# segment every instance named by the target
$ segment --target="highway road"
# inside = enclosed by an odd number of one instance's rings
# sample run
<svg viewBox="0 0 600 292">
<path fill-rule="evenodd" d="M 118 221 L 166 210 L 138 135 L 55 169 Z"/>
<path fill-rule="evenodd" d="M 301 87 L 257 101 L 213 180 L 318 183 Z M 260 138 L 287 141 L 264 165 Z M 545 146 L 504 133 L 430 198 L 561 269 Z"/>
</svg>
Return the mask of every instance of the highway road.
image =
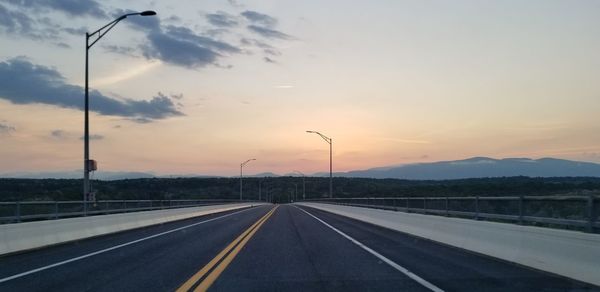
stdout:
<svg viewBox="0 0 600 292">
<path fill-rule="evenodd" d="M 315 209 L 290 205 L 265 205 L 257 207 L 220 213 L 73 242 L 27 252 L 0 257 L 0 291 L 185 291 L 196 290 L 229 291 L 600 291 L 598 287 L 491 258 Z"/>
</svg>

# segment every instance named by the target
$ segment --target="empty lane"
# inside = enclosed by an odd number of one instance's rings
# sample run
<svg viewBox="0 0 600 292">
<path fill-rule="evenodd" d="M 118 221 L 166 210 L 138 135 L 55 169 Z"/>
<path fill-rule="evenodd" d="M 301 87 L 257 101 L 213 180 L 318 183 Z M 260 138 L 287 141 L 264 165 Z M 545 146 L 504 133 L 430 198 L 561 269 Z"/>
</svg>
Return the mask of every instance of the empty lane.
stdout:
<svg viewBox="0 0 600 292">
<path fill-rule="evenodd" d="M 244 230 L 269 211 L 272 206 L 262 206 L 239 211 L 226 212 L 124 232 L 33 251 L 26 253 L 7 256 L 0 258 L 0 279 L 14 275 L 86 255 L 149 237 L 149 239 L 105 252 L 0 283 L 0 291 L 80 291 L 84 290 L 105 291 L 111 290 L 124 291 L 138 290 L 153 291 L 173 291 L 201 266 L 206 263 L 226 245 L 234 239 Z M 169 233 L 156 237 L 151 237 L 165 232 Z"/>
<path fill-rule="evenodd" d="M 574 291 L 599 291 L 599 288 L 584 283 L 515 264 L 465 250 L 445 245 L 428 240 L 359 221 L 312 208 L 301 207 L 349 236 L 381 254 L 395 263 L 400 265 L 446 291 Z"/>
</svg>

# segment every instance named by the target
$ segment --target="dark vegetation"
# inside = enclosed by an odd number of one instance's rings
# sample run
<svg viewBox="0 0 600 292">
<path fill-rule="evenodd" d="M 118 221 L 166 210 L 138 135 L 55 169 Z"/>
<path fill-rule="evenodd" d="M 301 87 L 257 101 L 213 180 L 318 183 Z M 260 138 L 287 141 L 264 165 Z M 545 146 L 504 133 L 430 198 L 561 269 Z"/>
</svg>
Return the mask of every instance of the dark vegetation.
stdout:
<svg viewBox="0 0 600 292">
<path fill-rule="evenodd" d="M 432 200 L 415 199 L 411 200 L 373 199 L 356 201 L 340 200 L 340 198 L 354 198 L 375 197 L 379 198 L 402 197 L 480 197 L 477 207 L 474 200 L 457 199 L 447 201 L 448 210 L 467 212 L 474 212 L 478 208 L 481 213 L 512 215 L 519 215 L 521 209 L 523 216 L 579 220 L 594 222 L 600 212 L 600 203 L 590 203 L 585 199 L 567 200 L 559 197 L 555 200 L 526 200 L 520 208 L 518 199 L 504 200 L 486 200 L 481 197 L 500 196 L 585 195 L 600 194 L 600 178 L 590 177 L 566 177 L 544 178 L 516 177 L 445 180 L 415 180 L 348 178 L 339 177 L 334 179 L 334 195 L 337 203 L 368 204 L 391 207 L 406 207 L 407 203 L 413 211 L 418 212 L 426 205 L 427 209 L 445 210 L 445 199 Z M 145 178 L 108 181 L 93 181 L 93 189 L 96 193 L 96 200 L 164 200 L 239 199 L 239 178 Z M 21 201 L 82 201 L 82 180 L 72 179 L 0 179 L 0 202 Z M 273 177 L 263 178 L 249 177 L 244 179 L 244 200 L 259 200 L 259 183 L 261 198 L 276 203 L 285 203 L 290 201 L 297 191 L 297 198 L 301 201 L 303 192 L 301 177 Z M 322 177 L 306 177 L 306 199 L 328 198 L 329 179 Z M 550 227 L 563 228 L 593 232 L 599 228 L 535 222 L 529 222 L 525 224 Z M 21 214 L 38 214 L 53 213 L 53 203 L 48 210 L 48 206 L 22 206 Z M 0 216 L 15 216 L 15 205 L 5 205 L 0 211 Z M 70 208 L 78 211 L 81 205 L 61 205 L 61 213 Z"/>
<path fill-rule="evenodd" d="M 411 196 L 415 197 L 450 196 L 496 196 L 574 194 L 583 192 L 600 190 L 600 178 L 584 177 L 535 178 L 523 177 L 489 178 L 430 181 L 388 179 L 345 178 L 334 178 L 334 197 L 398 197 Z M 150 178 L 148 179 L 132 179 L 109 181 L 93 181 L 93 188 L 97 193 L 97 200 L 158 200 L 181 199 L 239 199 L 239 178 Z M 42 200 L 49 201 L 82 200 L 82 180 L 70 179 L 0 179 L 0 201 L 29 201 Z M 286 202 L 295 191 L 297 184 L 298 198 L 302 198 L 302 177 L 281 177 L 259 178 L 244 178 L 244 199 L 258 199 L 260 181 L 262 198 L 268 195 L 275 202 Z M 328 196 L 329 186 L 329 179 L 321 177 L 306 177 L 306 198 L 322 198 Z"/>
</svg>

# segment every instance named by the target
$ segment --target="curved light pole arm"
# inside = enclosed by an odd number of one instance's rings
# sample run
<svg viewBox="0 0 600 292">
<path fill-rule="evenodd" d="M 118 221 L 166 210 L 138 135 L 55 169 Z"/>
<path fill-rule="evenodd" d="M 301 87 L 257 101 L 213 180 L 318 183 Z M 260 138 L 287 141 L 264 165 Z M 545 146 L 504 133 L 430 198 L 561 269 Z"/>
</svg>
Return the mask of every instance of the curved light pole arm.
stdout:
<svg viewBox="0 0 600 292">
<path fill-rule="evenodd" d="M 241 162 L 241 167 L 245 166 L 247 164 L 252 161 L 257 160 L 255 159 L 248 159 L 248 160 L 242 163 Z"/>
<path fill-rule="evenodd" d="M 243 176 L 243 167 L 248 163 L 251 161 L 256 160 L 256 159 L 252 158 L 254 159 L 249 159 L 244 162 L 240 164 L 240 201 L 242 201 L 243 195 L 243 184 L 242 180 Z"/>
<path fill-rule="evenodd" d="M 330 144 L 332 143 L 332 139 L 324 135 L 319 132 L 315 131 L 305 131 L 308 133 L 312 133 L 317 134 L 324 140 L 328 143 Z"/>
<path fill-rule="evenodd" d="M 89 38 L 93 36 L 94 35 L 98 34 L 98 37 L 92 43 L 87 46 L 87 49 L 91 48 L 94 44 L 98 41 L 109 31 L 119 22 L 129 16 L 138 15 L 147 16 L 151 15 L 155 15 L 157 14 L 153 11 L 143 11 L 145 12 L 141 12 L 131 13 L 125 14 L 119 17 L 107 24 L 92 33 L 86 33 L 87 38 Z"/>
<path fill-rule="evenodd" d="M 109 31 L 120 21 L 126 18 L 126 15 L 124 15 L 120 17 L 107 24 L 99 29 L 92 33 L 86 33 L 86 36 L 88 39 L 94 35 L 98 34 L 98 36 L 92 43 L 87 46 L 87 49 L 91 48 L 94 44 L 98 41 Z M 105 31 L 101 31 L 106 28 L 107 28 Z"/>
</svg>

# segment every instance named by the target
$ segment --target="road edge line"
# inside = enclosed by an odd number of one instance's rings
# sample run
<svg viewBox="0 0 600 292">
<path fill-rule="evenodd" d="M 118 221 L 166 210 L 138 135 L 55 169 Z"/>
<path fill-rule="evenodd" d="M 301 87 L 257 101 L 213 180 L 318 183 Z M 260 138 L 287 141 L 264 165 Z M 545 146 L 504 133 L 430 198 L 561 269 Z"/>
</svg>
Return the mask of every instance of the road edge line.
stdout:
<svg viewBox="0 0 600 292">
<path fill-rule="evenodd" d="M 73 258 L 55 263 L 10 276 L 0 279 L 0 283 L 2 283 L 25 276 L 56 267 L 100 254 L 137 243 L 178 231 L 184 229 L 188 228 L 213 221 L 227 217 L 254 209 L 254 207 L 246 209 L 224 215 L 188 225 L 142 238 L 107 248 L 86 254 Z"/>
<path fill-rule="evenodd" d="M 327 223 L 322 220 L 314 215 L 303 209 L 297 206 L 293 206 L 302 211 L 323 224 L 334 231 L 371 254 L 383 261 L 392 267 L 401 272 L 413 280 L 417 282 L 423 286 L 435 292 L 444 292 L 444 290 L 438 287 L 396 263 L 372 249 L 341 231 Z"/>
</svg>

